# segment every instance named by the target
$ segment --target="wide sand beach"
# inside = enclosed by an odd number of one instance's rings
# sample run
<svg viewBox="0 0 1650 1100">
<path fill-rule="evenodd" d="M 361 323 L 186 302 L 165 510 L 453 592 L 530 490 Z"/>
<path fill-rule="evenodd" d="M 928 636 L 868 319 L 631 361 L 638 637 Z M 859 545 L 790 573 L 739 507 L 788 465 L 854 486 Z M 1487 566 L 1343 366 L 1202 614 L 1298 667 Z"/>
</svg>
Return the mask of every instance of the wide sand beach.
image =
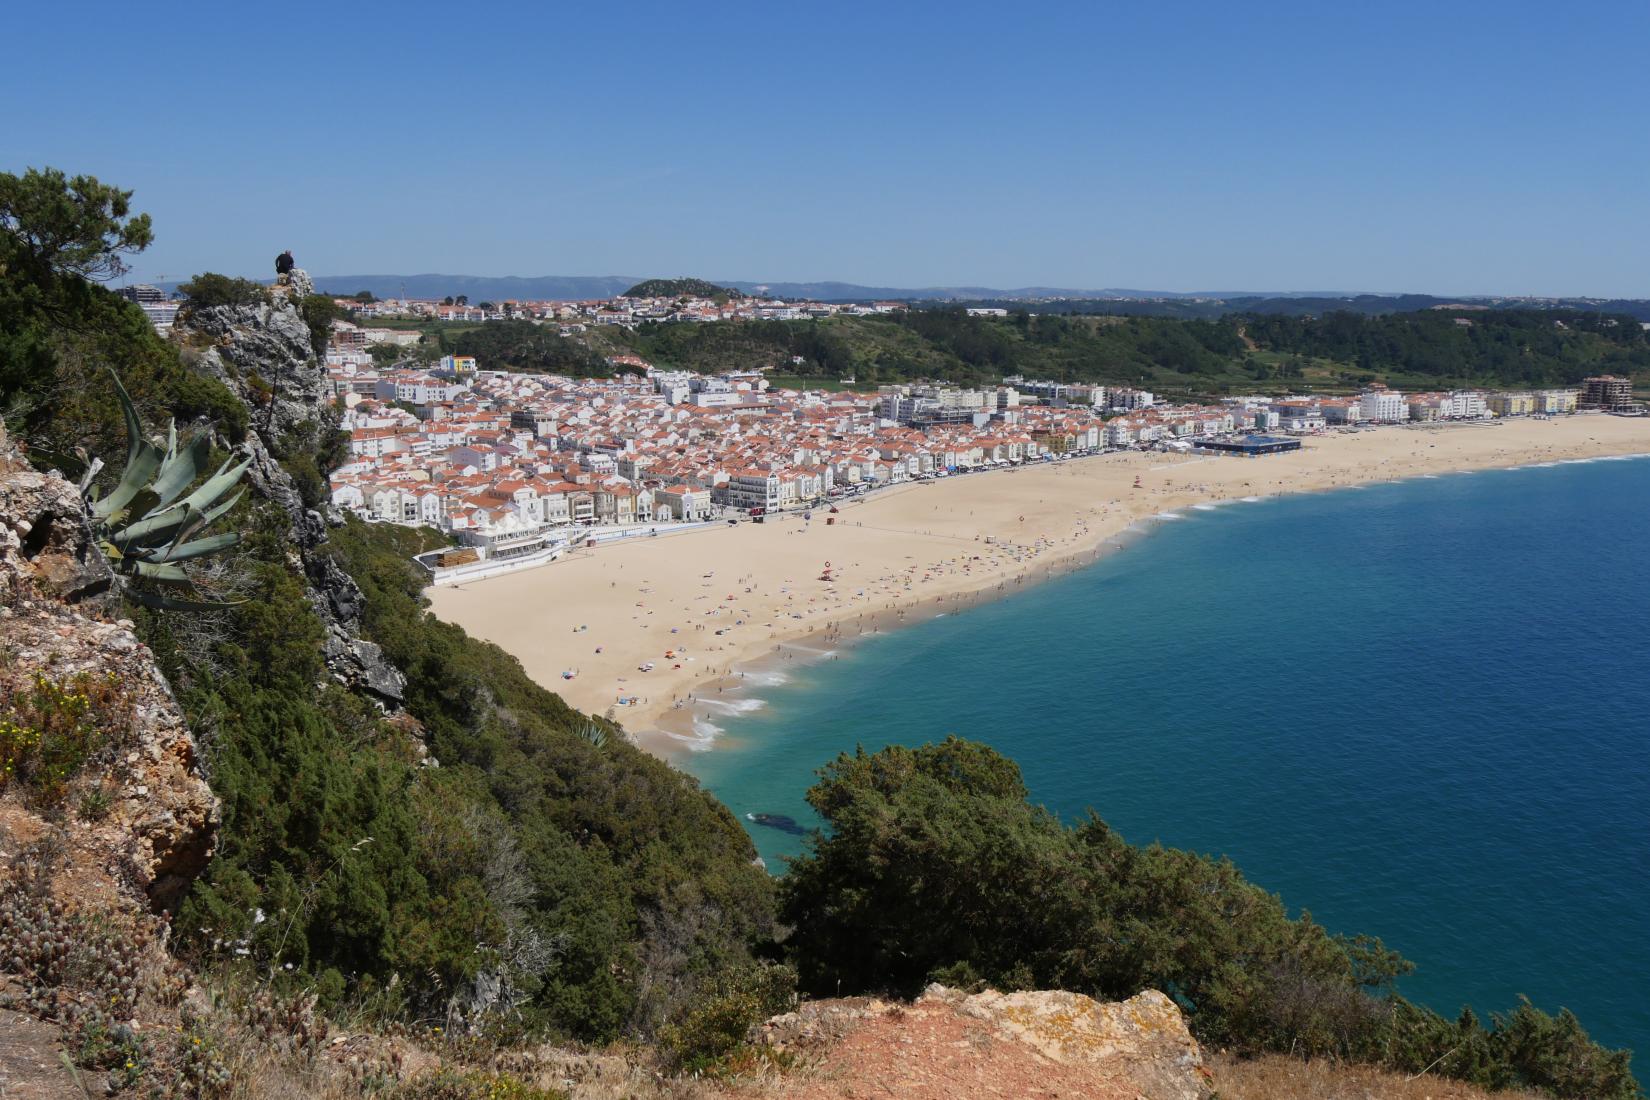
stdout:
<svg viewBox="0 0 1650 1100">
<path fill-rule="evenodd" d="M 581 710 L 614 716 L 642 744 L 657 751 L 704 746 L 709 721 L 727 712 L 749 671 L 794 659 L 819 659 L 860 635 L 1014 591 L 1029 582 L 1094 559 L 1150 518 L 1208 504 L 1454 471 L 1650 451 L 1650 419 L 1581 414 L 1567 418 L 1375 429 L 1307 438 L 1300 452 L 1251 458 L 1122 453 L 897 486 L 805 521 L 800 515 L 582 550 L 541 568 L 429 591 L 433 612 L 519 657 L 529 674 Z"/>
</svg>

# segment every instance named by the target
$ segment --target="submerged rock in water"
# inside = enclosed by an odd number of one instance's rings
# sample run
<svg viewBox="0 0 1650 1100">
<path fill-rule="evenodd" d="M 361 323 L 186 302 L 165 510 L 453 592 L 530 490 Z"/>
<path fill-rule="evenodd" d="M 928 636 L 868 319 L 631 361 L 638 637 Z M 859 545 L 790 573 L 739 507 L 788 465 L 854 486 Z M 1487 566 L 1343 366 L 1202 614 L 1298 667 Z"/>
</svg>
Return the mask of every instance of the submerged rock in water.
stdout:
<svg viewBox="0 0 1650 1100">
<path fill-rule="evenodd" d="M 747 818 L 754 823 L 794 835 L 804 835 L 806 831 L 796 820 L 786 815 L 763 813 L 748 813 Z"/>
</svg>

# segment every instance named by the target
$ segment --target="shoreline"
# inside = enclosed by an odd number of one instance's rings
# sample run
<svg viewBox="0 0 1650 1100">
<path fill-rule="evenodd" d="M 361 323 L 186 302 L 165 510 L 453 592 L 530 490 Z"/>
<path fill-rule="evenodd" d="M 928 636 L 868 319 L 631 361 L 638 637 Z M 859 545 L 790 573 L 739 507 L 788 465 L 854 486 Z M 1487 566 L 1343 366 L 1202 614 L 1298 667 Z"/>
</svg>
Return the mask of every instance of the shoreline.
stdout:
<svg viewBox="0 0 1650 1100">
<path fill-rule="evenodd" d="M 1298 453 L 1251 458 L 1122 452 L 920 483 L 845 504 L 827 527 L 825 505 L 809 524 L 797 513 L 676 539 L 619 544 L 523 573 L 428 590 L 434 612 L 518 656 L 531 676 L 579 709 L 614 717 L 638 745 L 667 759 L 710 748 L 721 730 L 706 705 L 732 716 L 753 699 L 743 688 L 767 683 L 801 652 L 822 660 L 855 641 L 995 598 L 1083 566 L 1187 510 L 1448 473 L 1650 453 L 1650 420 L 1583 414 L 1560 420 L 1381 428 L 1307 439 Z"/>
</svg>

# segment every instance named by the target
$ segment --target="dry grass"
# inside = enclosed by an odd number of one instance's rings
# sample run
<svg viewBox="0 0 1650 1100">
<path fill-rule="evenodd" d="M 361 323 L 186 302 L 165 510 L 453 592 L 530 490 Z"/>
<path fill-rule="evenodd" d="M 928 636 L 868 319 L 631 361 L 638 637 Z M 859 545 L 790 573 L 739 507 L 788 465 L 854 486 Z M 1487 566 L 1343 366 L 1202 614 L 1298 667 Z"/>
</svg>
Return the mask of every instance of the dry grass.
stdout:
<svg viewBox="0 0 1650 1100">
<path fill-rule="evenodd" d="M 1487 1092 L 1462 1083 L 1429 1075 L 1415 1079 L 1369 1067 L 1324 1061 L 1306 1062 L 1276 1054 L 1248 1060 L 1225 1055 L 1212 1055 L 1208 1060 L 1219 1100 L 1543 1100 L 1535 1094 L 1519 1092 Z"/>
</svg>

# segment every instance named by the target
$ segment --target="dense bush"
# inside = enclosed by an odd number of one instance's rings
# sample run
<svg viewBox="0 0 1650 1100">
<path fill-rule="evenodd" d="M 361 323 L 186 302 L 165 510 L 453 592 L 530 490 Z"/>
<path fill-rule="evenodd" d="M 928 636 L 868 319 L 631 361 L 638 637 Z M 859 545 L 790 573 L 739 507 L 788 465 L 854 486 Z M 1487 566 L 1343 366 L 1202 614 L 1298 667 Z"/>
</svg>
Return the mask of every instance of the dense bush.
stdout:
<svg viewBox="0 0 1650 1100">
<path fill-rule="evenodd" d="M 270 299 L 270 292 L 263 285 L 248 279 L 208 272 L 196 275 L 190 280 L 178 286 L 178 292 L 187 299 L 188 306 L 194 308 L 209 308 L 223 306 L 240 306 L 267 303 Z"/>
<path fill-rule="evenodd" d="M 298 301 L 298 310 L 309 331 L 312 351 L 317 359 L 323 359 L 330 336 L 332 322 L 345 317 L 345 310 L 327 295 L 308 295 Z"/>
<path fill-rule="evenodd" d="M 605 359 L 580 342 L 562 337 L 556 324 L 542 325 L 525 319 L 490 323 L 458 334 L 445 348 L 453 353 L 476 357 L 490 368 L 566 374 L 581 376 L 603 376 L 611 373 Z"/>
<path fill-rule="evenodd" d="M 1468 319 L 1451 310 L 1428 309 L 1415 312 L 1372 316 L 1342 310 L 1314 316 L 1246 315 L 1235 320 L 1260 347 L 1281 352 L 1330 359 L 1349 364 L 1373 378 L 1376 374 L 1427 378 L 1442 386 L 1480 381 L 1512 386 L 1577 383 L 1586 375 L 1609 371 L 1624 374 L 1650 369 L 1650 338 L 1634 318 L 1593 313 L 1516 310 L 1473 311 Z"/>
<path fill-rule="evenodd" d="M 716 974 L 659 1034 L 659 1045 L 669 1067 L 697 1074 L 713 1073 L 753 1054 L 749 1042 L 753 1029 L 773 1016 L 793 1010 L 796 1002 L 795 975 L 788 967 L 768 964 Z"/>
<path fill-rule="evenodd" d="M 824 768 L 807 798 L 828 824 L 782 882 L 782 917 L 795 927 L 788 944 L 806 990 L 819 993 L 888 991 L 910 995 L 931 979 L 1012 989 L 1063 988 L 1111 999 L 1156 987 L 1178 1000 L 1201 1040 L 1237 1050 L 1279 1050 L 1425 1068 L 1499 1086 L 1537 1087 L 1565 1097 L 1631 1097 L 1638 1094 L 1624 1054 L 1594 1045 L 1569 1013 L 1552 1018 L 1525 1004 L 1484 1030 L 1474 1019 L 1452 1023 L 1395 995 L 1391 985 L 1410 965 L 1375 940 L 1332 937 L 1305 915 L 1291 919 L 1279 899 L 1246 882 L 1232 864 L 1170 849 L 1130 847 L 1093 816 L 1073 829 L 1029 802 L 1017 767 L 987 747 L 951 738 L 939 745 L 844 754 Z"/>
<path fill-rule="evenodd" d="M 408 677 L 408 711 L 422 723 L 446 781 L 467 794 L 488 819 L 507 823 L 526 888 L 522 929 L 557 948 L 556 962 L 525 983 L 531 1004 L 559 1026 L 583 1035 L 608 1036 L 627 1030 L 649 1035 L 714 972 L 748 962 L 750 944 L 772 932 L 772 886 L 740 824 L 691 779 L 614 734 L 598 745 L 581 734 L 591 721 L 530 679 L 515 658 L 424 612 L 421 578 L 408 555 L 429 545 L 413 530 L 351 522 L 333 535 L 340 561 L 363 587 L 366 632 Z"/>
</svg>

